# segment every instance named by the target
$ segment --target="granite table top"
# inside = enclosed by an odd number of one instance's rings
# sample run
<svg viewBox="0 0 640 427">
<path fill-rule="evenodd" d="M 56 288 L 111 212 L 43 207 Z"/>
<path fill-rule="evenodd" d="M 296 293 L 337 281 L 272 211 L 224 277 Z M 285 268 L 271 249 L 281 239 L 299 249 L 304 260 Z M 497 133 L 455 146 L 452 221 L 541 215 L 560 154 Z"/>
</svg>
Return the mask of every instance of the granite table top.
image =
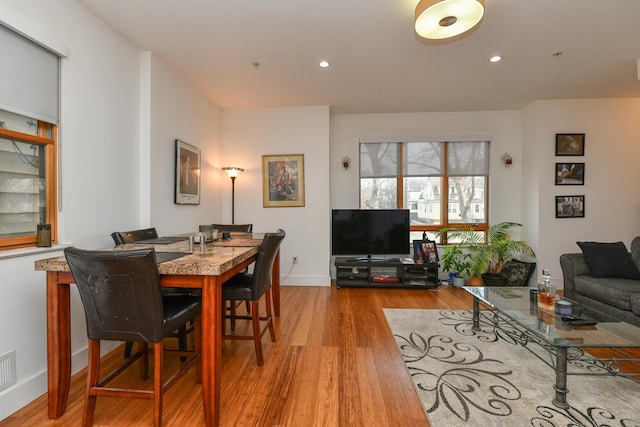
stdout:
<svg viewBox="0 0 640 427">
<path fill-rule="evenodd" d="M 160 263 L 158 267 L 160 274 L 189 275 L 220 275 L 254 256 L 258 251 L 262 239 L 247 239 L 238 242 L 239 246 L 232 246 L 233 240 L 222 245 L 215 242 L 206 243 L 203 249 L 199 244 L 195 244 L 190 248 L 187 240 L 169 244 L 156 245 L 142 244 L 126 244 L 104 248 L 99 250 L 118 251 L 124 251 L 133 249 L 154 247 L 157 252 L 183 252 L 184 256 Z M 51 271 L 66 272 L 70 271 L 64 255 L 46 259 L 36 260 L 35 265 L 35 271 Z"/>
</svg>

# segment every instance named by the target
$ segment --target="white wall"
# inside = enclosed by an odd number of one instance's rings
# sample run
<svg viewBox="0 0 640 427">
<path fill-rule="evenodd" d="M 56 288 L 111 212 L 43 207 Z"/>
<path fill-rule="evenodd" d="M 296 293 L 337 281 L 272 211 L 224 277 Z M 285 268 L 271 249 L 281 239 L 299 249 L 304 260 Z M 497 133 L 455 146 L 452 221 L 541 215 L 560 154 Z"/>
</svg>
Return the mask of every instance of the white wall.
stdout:
<svg viewBox="0 0 640 427">
<path fill-rule="evenodd" d="M 283 228 L 287 234 L 281 248 L 281 275 L 286 276 L 281 284 L 328 286 L 330 282 L 329 265 L 330 206 L 329 201 L 329 109 L 325 106 L 236 110 L 224 110 L 222 114 L 222 166 L 238 166 L 246 168 L 238 177 L 235 184 L 235 223 L 254 223 L 254 231 L 274 231 L 278 228 Z M 304 207 L 278 208 L 264 208 L 262 196 L 262 157 L 266 154 L 276 155 L 293 154 L 304 154 L 306 200 Z M 222 204 L 224 222 L 231 222 L 231 181 L 225 174 L 224 179 Z M 299 263 L 292 267 L 291 256 L 298 256 Z"/>
<path fill-rule="evenodd" d="M 367 114 L 331 115 L 331 154 L 330 165 L 331 187 L 331 208 L 357 208 L 359 201 L 359 138 L 425 138 L 425 140 L 446 140 L 452 138 L 489 138 L 491 142 L 490 149 L 490 186 L 491 202 L 489 215 L 491 223 L 509 220 L 518 222 L 521 218 L 520 190 L 522 169 L 521 154 L 521 111 L 495 111 L 489 112 L 433 113 Z M 504 167 L 500 159 L 506 150 L 514 157 L 514 164 L 508 169 Z M 345 156 L 352 158 L 352 165 L 346 172 L 340 161 Z"/>
<path fill-rule="evenodd" d="M 151 96 L 149 100 L 150 119 L 149 152 L 144 158 L 150 160 L 150 178 L 148 190 L 151 195 L 150 215 L 151 222 L 162 236 L 198 230 L 198 224 L 212 224 L 221 220 L 220 191 L 222 178 L 220 137 L 221 125 L 220 110 L 191 86 L 164 61 L 154 54 L 145 54 L 150 56 L 150 76 Z M 175 175 L 175 138 L 201 149 L 201 190 L 200 205 L 179 205 L 174 203 Z"/>
<path fill-rule="evenodd" d="M 525 108 L 523 138 L 527 161 L 530 165 L 523 187 L 525 206 L 532 224 L 537 223 L 537 243 L 538 267 L 550 269 L 553 283 L 562 289 L 562 274 L 559 263 L 559 256 L 564 253 L 581 251 L 575 241 L 624 242 L 628 249 L 633 238 L 640 235 L 640 193 L 637 186 L 640 181 L 640 168 L 637 163 L 640 158 L 640 99 L 605 99 L 538 101 Z M 555 162 L 585 162 L 585 178 L 583 186 L 556 186 L 554 178 Z M 585 133 L 585 155 L 581 157 L 555 157 L 555 133 Z M 555 219 L 555 195 L 585 195 L 585 218 Z"/>
</svg>

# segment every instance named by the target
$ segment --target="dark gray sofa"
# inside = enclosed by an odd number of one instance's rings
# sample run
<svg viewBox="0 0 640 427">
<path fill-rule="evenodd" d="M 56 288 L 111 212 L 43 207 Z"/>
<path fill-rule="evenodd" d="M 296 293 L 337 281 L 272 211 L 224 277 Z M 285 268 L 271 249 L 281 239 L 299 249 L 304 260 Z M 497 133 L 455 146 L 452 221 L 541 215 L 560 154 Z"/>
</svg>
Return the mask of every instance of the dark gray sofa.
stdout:
<svg viewBox="0 0 640 427">
<path fill-rule="evenodd" d="M 569 253 L 560 256 L 560 264 L 563 272 L 564 288 L 564 296 L 588 307 L 594 308 L 620 320 L 640 326 L 640 280 L 622 278 L 592 277 L 583 253 Z M 635 237 L 631 245 L 631 257 L 636 266 L 640 270 L 640 237 Z"/>
</svg>

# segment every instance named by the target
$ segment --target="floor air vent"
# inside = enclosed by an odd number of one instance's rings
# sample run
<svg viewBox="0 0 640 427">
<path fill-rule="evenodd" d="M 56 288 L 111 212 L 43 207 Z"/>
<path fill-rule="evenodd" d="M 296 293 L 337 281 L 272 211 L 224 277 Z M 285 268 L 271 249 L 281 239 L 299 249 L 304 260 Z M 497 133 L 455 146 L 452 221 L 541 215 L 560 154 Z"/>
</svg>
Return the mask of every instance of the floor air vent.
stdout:
<svg viewBox="0 0 640 427">
<path fill-rule="evenodd" d="M 17 383 L 16 374 L 16 361 L 15 350 L 14 350 L 0 356 L 0 391 L 1 391 Z"/>
</svg>

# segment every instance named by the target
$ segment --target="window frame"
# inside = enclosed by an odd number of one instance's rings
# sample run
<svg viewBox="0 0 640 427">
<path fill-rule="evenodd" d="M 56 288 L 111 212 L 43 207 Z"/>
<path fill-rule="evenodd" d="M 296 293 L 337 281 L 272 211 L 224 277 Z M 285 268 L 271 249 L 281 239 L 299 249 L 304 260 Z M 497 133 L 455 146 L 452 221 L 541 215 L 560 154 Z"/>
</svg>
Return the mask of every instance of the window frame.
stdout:
<svg viewBox="0 0 640 427">
<path fill-rule="evenodd" d="M 44 146 L 45 152 L 45 179 L 46 191 L 45 206 L 46 212 L 45 219 L 46 223 L 51 225 L 52 244 L 57 242 L 57 165 L 58 129 L 56 125 L 42 121 L 38 121 L 38 130 L 37 135 L 31 135 L 17 131 L 0 128 L 0 137 L 2 137 L 16 141 Z M 14 237 L 0 237 L 0 251 L 37 246 L 37 232 L 34 228 L 33 235 Z"/>
<path fill-rule="evenodd" d="M 443 144 L 443 153 L 444 159 L 441 188 L 440 215 L 442 219 L 442 224 L 436 225 L 410 225 L 410 232 L 414 232 L 433 233 L 436 238 L 437 243 L 441 245 L 446 244 L 446 235 L 435 236 L 436 231 L 446 228 L 465 228 L 472 227 L 475 231 L 484 233 L 486 240 L 486 232 L 489 227 L 489 211 L 490 195 L 489 191 L 490 183 L 490 173 L 486 174 L 485 209 L 485 222 L 481 223 L 449 223 L 449 199 L 450 195 L 448 158 L 449 154 L 449 145 L 459 141 L 431 141 Z M 397 209 L 408 209 L 409 201 L 405 201 L 404 186 L 405 177 L 403 164 L 404 156 L 405 144 L 418 141 L 391 141 L 381 142 L 359 142 L 359 155 L 362 155 L 362 144 L 375 144 L 380 143 L 397 145 L 397 160 L 398 164 L 395 178 L 397 184 L 396 189 Z M 362 168 L 359 171 L 359 206 L 361 206 L 362 194 Z M 489 140 L 465 141 L 467 142 L 486 142 L 489 149 L 490 145 Z M 360 165 L 362 165 L 362 160 L 360 157 Z"/>
</svg>

